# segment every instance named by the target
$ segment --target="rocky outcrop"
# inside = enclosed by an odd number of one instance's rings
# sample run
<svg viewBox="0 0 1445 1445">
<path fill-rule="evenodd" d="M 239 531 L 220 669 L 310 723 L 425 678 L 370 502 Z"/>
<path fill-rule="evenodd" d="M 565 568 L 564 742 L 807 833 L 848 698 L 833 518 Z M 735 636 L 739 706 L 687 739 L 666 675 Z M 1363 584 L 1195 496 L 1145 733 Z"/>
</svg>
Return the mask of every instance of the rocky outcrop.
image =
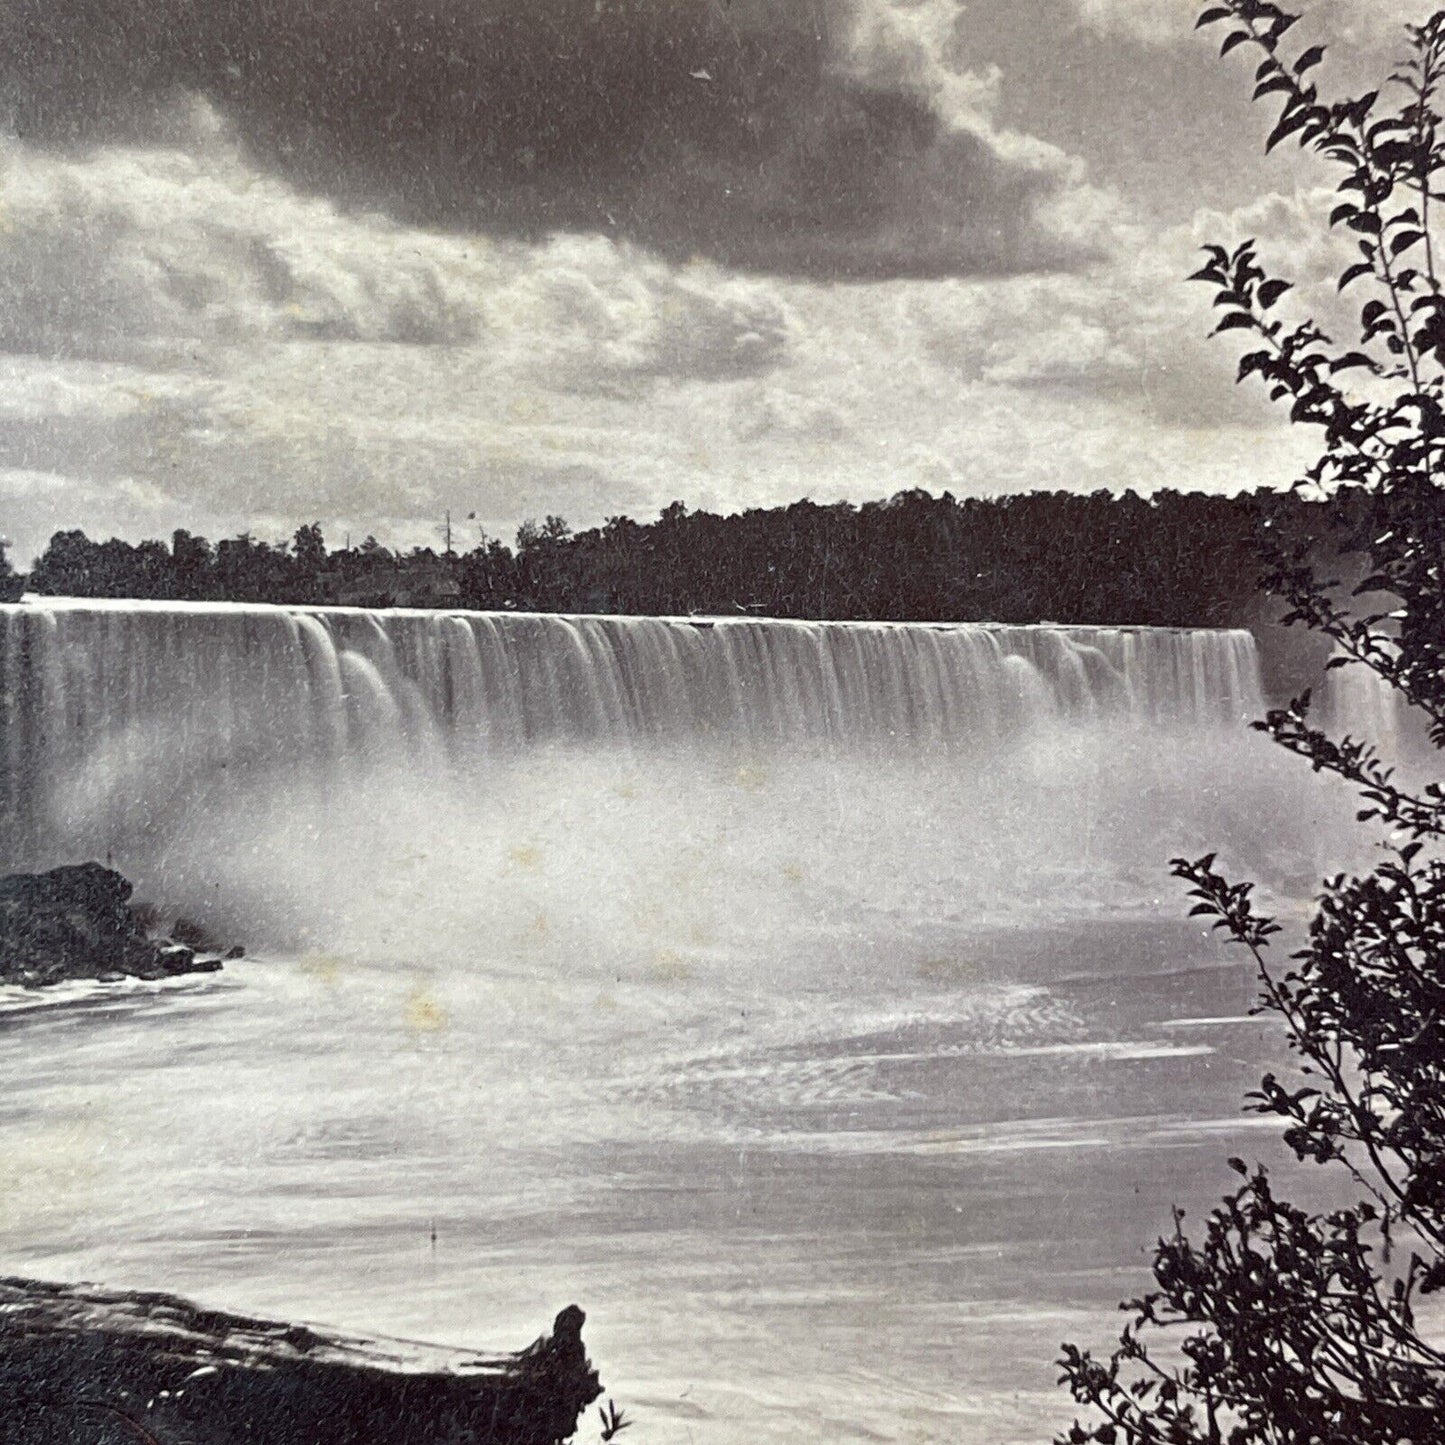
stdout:
<svg viewBox="0 0 1445 1445">
<path fill-rule="evenodd" d="M 221 966 L 221 957 L 207 956 L 183 942 L 149 936 L 130 902 L 132 886 L 121 874 L 94 862 L 57 868 L 40 874 L 15 874 L 0 879 L 0 982 L 35 987 L 72 979 L 165 978 L 182 974 L 217 971 Z"/>
<path fill-rule="evenodd" d="M 386 1340 L 334 1337 L 306 1327 L 229 1315 L 165 1294 L 119 1292 L 12 1279 L 0 1281 L 0 1440 L 36 1445 L 74 1445 L 78 1442 L 231 1445 L 371 1445 L 404 1441 L 414 1445 L 551 1445 L 572 1437 L 582 1412 L 602 1392 L 581 1340 L 583 1312 L 573 1305 L 559 1313 L 551 1335 L 514 1354 L 493 1355 Z"/>
</svg>

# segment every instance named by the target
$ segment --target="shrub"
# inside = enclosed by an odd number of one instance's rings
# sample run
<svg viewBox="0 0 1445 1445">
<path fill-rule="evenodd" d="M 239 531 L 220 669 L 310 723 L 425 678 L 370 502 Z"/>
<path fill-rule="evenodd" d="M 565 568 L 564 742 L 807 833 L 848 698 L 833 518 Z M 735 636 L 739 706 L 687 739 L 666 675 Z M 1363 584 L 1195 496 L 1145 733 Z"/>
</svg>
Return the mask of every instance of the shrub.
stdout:
<svg viewBox="0 0 1445 1445">
<path fill-rule="evenodd" d="M 1385 858 L 1371 873 L 1327 879 L 1305 945 L 1279 965 L 1269 951 L 1278 926 L 1255 909 L 1250 884 L 1229 882 L 1208 858 L 1174 863 L 1202 915 L 1257 963 L 1262 990 L 1259 1008 L 1282 1023 L 1300 1078 L 1264 1077 L 1248 1106 L 1283 1121 L 1285 1141 L 1300 1161 L 1346 1172 L 1356 1202 L 1322 1214 L 1290 1204 L 1264 1169 L 1229 1160 L 1241 1181 L 1192 1237 L 1179 1217 L 1154 1254 L 1155 1290 L 1125 1305 L 1132 1318 L 1107 1360 L 1066 1344 L 1062 1378 L 1088 1415 L 1060 1439 L 1075 1445 L 1133 1442 L 1354 1445 L 1445 1440 L 1445 1342 L 1418 1319 L 1421 1299 L 1445 1287 L 1445 789 L 1408 783 L 1367 739 L 1333 738 L 1311 720 L 1308 694 L 1256 725 L 1319 771 L 1339 776 L 1361 794 L 1360 824 L 1379 831 Z M 1284 602 L 1289 620 L 1325 635 L 1336 648 L 1330 665 L 1368 668 L 1421 716 L 1435 750 L 1445 746 L 1445 433 L 1445 306 L 1432 227 L 1445 173 L 1438 91 L 1445 57 L 1445 11 L 1405 33 L 1406 58 L 1378 91 L 1326 100 L 1315 81 L 1326 52 L 1292 39 L 1298 16 L 1264 0 L 1211 0 L 1197 23 L 1223 29 L 1222 54 L 1240 50 L 1257 60 L 1254 97 L 1280 108 L 1267 147 L 1296 142 L 1339 168 L 1338 200 L 1329 222 L 1355 246 L 1338 286 L 1355 303 L 1345 344 L 1312 318 L 1288 320 L 1290 282 L 1267 274 L 1253 244 L 1210 246 L 1196 279 L 1214 288 L 1220 331 L 1249 338 L 1238 379 L 1260 378 L 1295 423 L 1321 429 L 1321 456 L 1297 485 L 1309 494 L 1344 494 L 1335 542 L 1358 580 L 1350 593 L 1300 549 L 1272 556 L 1265 585 Z"/>
</svg>

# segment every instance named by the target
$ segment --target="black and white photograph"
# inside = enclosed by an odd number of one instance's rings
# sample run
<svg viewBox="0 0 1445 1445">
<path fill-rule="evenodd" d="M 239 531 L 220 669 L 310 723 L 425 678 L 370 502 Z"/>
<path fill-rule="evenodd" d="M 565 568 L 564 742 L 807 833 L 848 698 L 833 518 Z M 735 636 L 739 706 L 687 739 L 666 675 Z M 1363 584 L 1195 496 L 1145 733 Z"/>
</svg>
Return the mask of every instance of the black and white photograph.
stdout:
<svg viewBox="0 0 1445 1445">
<path fill-rule="evenodd" d="M 0 0 L 0 1445 L 1229 1445 L 1445 1445 L 1445 260 L 1445 11 L 1423 0 Z"/>
</svg>

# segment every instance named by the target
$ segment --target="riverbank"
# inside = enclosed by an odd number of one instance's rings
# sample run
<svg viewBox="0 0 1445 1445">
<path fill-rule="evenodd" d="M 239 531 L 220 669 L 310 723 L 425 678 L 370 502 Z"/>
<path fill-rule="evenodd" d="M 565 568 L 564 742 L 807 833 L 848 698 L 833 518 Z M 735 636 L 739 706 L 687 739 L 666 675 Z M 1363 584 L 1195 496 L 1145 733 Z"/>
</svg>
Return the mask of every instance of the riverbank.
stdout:
<svg viewBox="0 0 1445 1445">
<path fill-rule="evenodd" d="M 390 1340 L 340 1337 L 300 1326 L 204 1309 L 174 1295 L 0 1279 L 0 1435 L 32 1445 L 64 1445 L 123 1425 L 122 1436 L 160 1442 L 192 1439 L 218 1445 L 264 1440 L 270 1445 L 371 1445 L 381 1441 L 478 1445 L 552 1445 L 573 1435 L 582 1412 L 602 1391 L 581 1339 L 584 1312 L 572 1305 L 557 1315 L 552 1331 L 518 1352 L 496 1355 Z"/>
</svg>

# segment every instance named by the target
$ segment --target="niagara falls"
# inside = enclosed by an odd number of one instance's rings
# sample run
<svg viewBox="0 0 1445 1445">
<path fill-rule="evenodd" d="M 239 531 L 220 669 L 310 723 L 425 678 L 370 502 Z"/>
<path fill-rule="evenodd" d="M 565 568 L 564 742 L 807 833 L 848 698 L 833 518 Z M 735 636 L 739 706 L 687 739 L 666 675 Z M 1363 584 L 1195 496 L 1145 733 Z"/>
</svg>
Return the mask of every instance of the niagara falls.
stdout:
<svg viewBox="0 0 1445 1445">
<path fill-rule="evenodd" d="M 0 0 L 0 1445 L 1445 1445 L 1445 188 L 1445 0 Z"/>
</svg>

